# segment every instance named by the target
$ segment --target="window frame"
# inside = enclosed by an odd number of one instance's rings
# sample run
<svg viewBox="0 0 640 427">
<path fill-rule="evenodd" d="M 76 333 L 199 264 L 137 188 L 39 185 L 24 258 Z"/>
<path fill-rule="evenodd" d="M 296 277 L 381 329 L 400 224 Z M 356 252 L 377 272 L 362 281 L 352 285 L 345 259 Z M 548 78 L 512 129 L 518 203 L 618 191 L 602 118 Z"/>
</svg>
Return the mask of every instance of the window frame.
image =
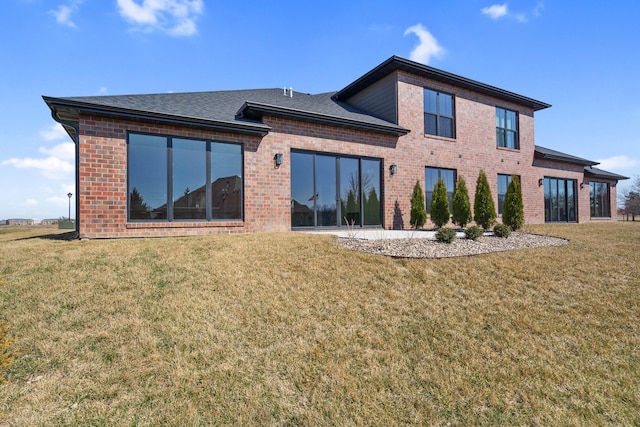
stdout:
<svg viewBox="0 0 640 427">
<path fill-rule="evenodd" d="M 293 225 L 293 215 L 290 216 L 290 222 L 292 230 L 305 229 L 325 229 L 349 227 L 368 228 L 373 228 L 384 227 L 384 159 L 370 156 L 363 156 L 333 152 L 326 152 L 314 150 L 296 149 L 292 148 L 290 151 L 292 159 L 294 154 L 308 155 L 312 157 L 312 171 L 313 192 L 315 195 L 318 187 L 317 162 L 317 157 L 333 157 L 336 163 L 336 216 L 340 216 L 336 220 L 336 225 L 319 225 L 318 217 L 318 210 L 313 199 L 314 205 L 312 209 L 313 213 L 313 225 Z M 358 172 L 358 199 L 359 221 L 352 226 L 345 223 L 344 213 L 342 211 L 342 172 L 344 172 L 341 163 L 341 159 L 350 160 L 356 160 Z M 378 201 L 379 208 L 377 215 L 379 220 L 379 224 L 367 224 L 368 215 L 372 212 L 367 212 L 365 204 L 365 189 L 363 185 L 363 164 L 368 161 L 380 163 L 377 172 L 379 190 Z M 291 192 L 294 188 L 294 184 L 291 181 Z M 293 172 L 290 178 L 293 181 Z M 291 199 L 293 207 L 293 196 Z"/>
<path fill-rule="evenodd" d="M 423 87 L 423 131 L 425 135 L 441 137 L 441 138 L 456 139 L 456 124 L 455 115 L 456 110 L 455 105 L 455 97 L 453 94 L 433 89 L 427 87 Z M 441 105 L 440 98 L 443 95 L 451 97 L 451 116 L 446 115 L 441 112 Z M 427 112 L 426 106 L 427 94 L 428 92 L 432 92 L 436 94 L 436 112 Z M 451 120 L 451 136 L 443 135 L 440 122 L 442 118 Z M 427 122 L 427 115 L 435 117 L 436 132 L 434 133 L 427 132 L 426 126 Z"/>
<path fill-rule="evenodd" d="M 451 168 L 443 168 L 439 167 L 425 166 L 425 196 L 426 212 L 430 217 L 430 198 L 428 193 L 433 193 L 435 182 L 430 186 L 428 185 L 427 180 L 427 170 L 429 169 L 438 171 L 437 179 L 443 178 L 441 172 L 444 171 L 451 171 L 453 174 L 453 187 L 451 191 L 447 191 L 447 198 L 451 210 L 453 194 L 455 190 L 455 186 L 457 182 L 457 169 Z M 445 184 L 446 186 L 446 179 Z"/>
<path fill-rule="evenodd" d="M 611 201 L 610 185 L 609 183 L 600 181 L 589 181 L 590 201 L 590 218 L 611 218 L 611 206 L 610 199 Z M 594 195 L 596 189 L 596 185 L 604 186 L 604 192 L 600 196 L 600 204 L 596 206 Z"/>
<path fill-rule="evenodd" d="M 244 144 L 240 143 L 214 139 L 188 137 L 132 131 L 127 131 L 126 139 L 127 149 L 127 160 L 126 207 L 128 223 L 169 223 L 192 222 L 240 222 L 244 221 L 245 210 L 244 205 L 245 186 L 244 155 Z M 166 218 L 158 218 L 142 219 L 131 217 L 131 152 L 131 137 L 135 135 L 156 137 L 165 139 L 166 161 L 166 196 L 165 205 Z M 174 206 L 173 193 L 174 179 L 173 144 L 174 139 L 200 142 L 205 144 L 205 162 L 206 211 L 205 218 L 174 218 Z M 239 217 L 225 219 L 213 218 L 212 193 L 212 184 L 211 179 L 213 175 L 211 166 L 213 154 L 212 147 L 213 143 L 232 145 L 239 147 L 240 163 L 240 186 Z"/>
<path fill-rule="evenodd" d="M 515 150 L 520 150 L 519 129 L 519 114 L 517 111 L 497 106 L 496 107 L 496 146 L 499 148 L 503 148 Z M 507 127 L 507 113 L 514 113 L 515 117 L 514 121 L 515 125 L 515 130 Z M 512 132 L 514 136 L 514 146 L 510 147 L 508 144 L 508 140 L 507 135 Z M 501 110 L 504 114 L 504 121 L 505 127 L 498 126 L 500 119 L 498 115 Z M 504 145 L 501 145 L 499 136 L 502 130 Z"/>
<path fill-rule="evenodd" d="M 544 205 L 545 223 L 578 223 L 579 201 L 579 196 L 577 188 L 577 180 L 574 179 L 548 176 L 543 177 L 544 193 Z M 573 207 L 569 203 L 569 195 L 573 201 Z M 561 219 L 561 212 L 564 212 L 565 219 Z M 559 203 L 564 200 L 564 203 Z"/>
<path fill-rule="evenodd" d="M 508 189 L 508 187 L 512 180 L 512 177 L 515 176 L 521 181 L 520 175 L 514 174 L 505 174 L 497 173 L 497 192 L 498 201 L 497 205 L 498 209 L 498 215 L 502 215 L 503 211 L 504 203 Z M 507 177 L 507 181 L 504 193 L 500 193 L 500 177 Z M 502 196 L 502 202 L 501 199 L 501 194 Z"/>
</svg>

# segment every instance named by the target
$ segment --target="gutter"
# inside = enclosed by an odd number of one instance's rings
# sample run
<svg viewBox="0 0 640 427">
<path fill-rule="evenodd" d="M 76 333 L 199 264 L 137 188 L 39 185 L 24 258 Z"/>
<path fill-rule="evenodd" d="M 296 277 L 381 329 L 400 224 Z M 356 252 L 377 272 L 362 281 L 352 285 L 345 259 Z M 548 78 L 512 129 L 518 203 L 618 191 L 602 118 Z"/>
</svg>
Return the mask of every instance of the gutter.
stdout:
<svg viewBox="0 0 640 427">
<path fill-rule="evenodd" d="M 74 129 L 74 136 L 72 139 L 75 145 L 75 189 L 76 193 L 75 204 L 76 215 L 75 222 L 75 227 L 77 238 L 80 238 L 80 198 L 78 193 L 80 185 L 79 168 L 79 125 L 73 123 L 59 118 L 56 110 L 52 108 L 51 111 L 52 118 L 57 122 L 63 125 L 70 127 Z"/>
<path fill-rule="evenodd" d="M 89 113 L 95 113 L 100 115 L 113 116 L 147 121 L 150 120 L 167 123 L 209 128 L 218 131 L 222 131 L 264 136 L 269 133 L 270 128 L 262 124 L 229 122 L 201 119 L 190 117 L 177 116 L 165 113 L 145 112 L 117 107 L 102 106 L 93 104 L 88 104 L 76 101 L 57 98 L 42 97 L 51 109 L 62 108 Z"/>
<path fill-rule="evenodd" d="M 248 101 L 241 106 L 236 115 L 239 118 L 244 118 L 255 115 L 270 114 L 293 118 L 300 120 L 333 125 L 342 126 L 397 136 L 403 136 L 411 131 L 399 126 L 370 123 L 353 119 L 334 116 L 284 107 Z"/>
</svg>

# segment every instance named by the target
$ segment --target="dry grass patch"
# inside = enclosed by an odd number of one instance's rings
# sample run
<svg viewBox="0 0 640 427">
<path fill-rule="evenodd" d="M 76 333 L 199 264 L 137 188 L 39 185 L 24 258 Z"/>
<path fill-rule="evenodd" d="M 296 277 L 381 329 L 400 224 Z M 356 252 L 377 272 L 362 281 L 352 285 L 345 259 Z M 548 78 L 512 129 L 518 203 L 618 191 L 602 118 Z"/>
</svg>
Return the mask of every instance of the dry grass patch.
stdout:
<svg viewBox="0 0 640 427">
<path fill-rule="evenodd" d="M 632 425 L 640 423 L 639 225 L 622 223 L 531 227 L 526 231 L 551 234 L 570 239 L 570 245 L 497 253 L 468 258 L 433 260 L 396 260 L 337 248 L 331 236 L 289 233 L 209 237 L 96 241 L 68 241 L 37 237 L 38 230 L 0 234 L 1 274 L 8 275 L 0 290 L 0 320 L 5 320 L 17 337 L 22 354 L 8 369 L 9 384 L 0 387 L 0 421 L 18 425 L 119 424 L 153 425 L 232 424 L 255 425 L 385 425 L 412 424 L 435 425 Z"/>
</svg>

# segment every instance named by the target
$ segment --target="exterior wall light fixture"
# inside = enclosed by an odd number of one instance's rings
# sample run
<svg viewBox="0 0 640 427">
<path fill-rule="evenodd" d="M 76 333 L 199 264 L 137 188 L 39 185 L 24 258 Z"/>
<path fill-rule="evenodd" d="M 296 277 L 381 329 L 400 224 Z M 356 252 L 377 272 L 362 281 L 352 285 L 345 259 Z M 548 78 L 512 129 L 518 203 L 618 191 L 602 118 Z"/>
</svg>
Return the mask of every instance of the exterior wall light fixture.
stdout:
<svg viewBox="0 0 640 427">
<path fill-rule="evenodd" d="M 542 178 L 538 180 L 539 187 L 540 185 L 541 187 L 544 183 L 544 178 L 543 180 Z"/>
<path fill-rule="evenodd" d="M 281 165 L 283 162 L 283 154 L 281 153 L 276 153 L 274 157 L 275 168 L 278 169 Z"/>
<path fill-rule="evenodd" d="M 580 189 L 583 189 L 585 185 L 585 182 L 581 182 L 580 185 Z"/>
<path fill-rule="evenodd" d="M 395 175 L 397 172 L 397 165 L 395 164 L 391 164 L 389 170 L 390 168 L 390 173 L 391 175 Z"/>
</svg>

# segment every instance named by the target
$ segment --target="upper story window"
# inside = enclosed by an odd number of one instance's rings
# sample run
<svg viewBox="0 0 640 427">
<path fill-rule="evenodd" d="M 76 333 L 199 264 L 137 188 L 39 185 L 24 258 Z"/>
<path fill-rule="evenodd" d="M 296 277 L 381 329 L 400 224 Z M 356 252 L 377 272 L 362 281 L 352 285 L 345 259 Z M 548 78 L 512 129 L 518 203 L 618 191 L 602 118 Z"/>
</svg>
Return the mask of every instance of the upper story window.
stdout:
<svg viewBox="0 0 640 427">
<path fill-rule="evenodd" d="M 517 112 L 501 108 L 496 108 L 496 128 L 497 146 L 506 148 L 519 149 L 518 120 Z"/>
<path fill-rule="evenodd" d="M 454 138 L 454 129 L 455 125 L 454 110 L 454 100 L 452 95 L 424 88 L 424 130 L 425 134 L 433 135 L 450 138 Z"/>
</svg>

